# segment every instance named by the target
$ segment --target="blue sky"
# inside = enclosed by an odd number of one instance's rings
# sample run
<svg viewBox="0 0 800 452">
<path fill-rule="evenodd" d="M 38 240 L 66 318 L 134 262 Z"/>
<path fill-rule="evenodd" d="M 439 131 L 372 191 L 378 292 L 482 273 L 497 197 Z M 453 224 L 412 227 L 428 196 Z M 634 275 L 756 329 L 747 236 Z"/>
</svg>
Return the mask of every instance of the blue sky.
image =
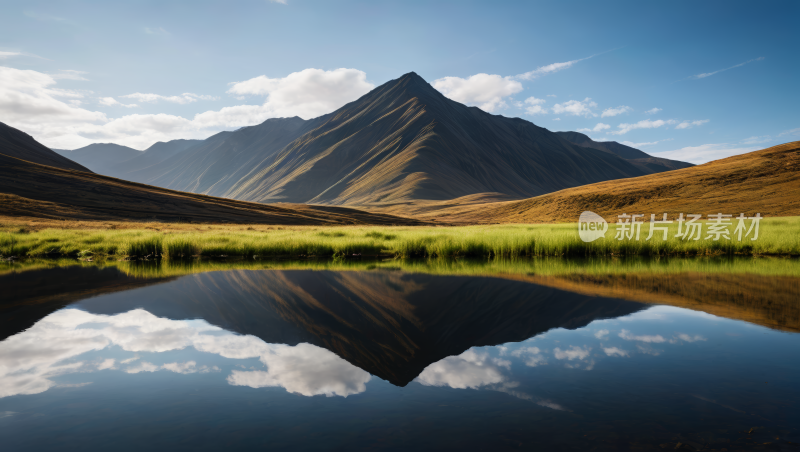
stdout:
<svg viewBox="0 0 800 452">
<path fill-rule="evenodd" d="M 72 149 L 94 142 L 114 142 L 142 149 L 157 141 L 179 138 L 204 138 L 219 131 L 260 123 L 269 117 L 298 115 L 307 119 L 328 112 L 391 79 L 413 70 L 451 98 L 505 116 L 522 117 L 550 130 L 582 130 L 595 139 L 633 143 L 647 152 L 697 163 L 800 139 L 798 74 L 800 70 L 800 41 L 794 24 L 800 15 L 800 2 L 465 2 L 380 2 L 288 0 L 284 3 L 263 0 L 230 2 L 96 2 L 44 1 L 4 2 L 0 40 L 0 121 L 24 130 L 50 147 Z"/>
</svg>

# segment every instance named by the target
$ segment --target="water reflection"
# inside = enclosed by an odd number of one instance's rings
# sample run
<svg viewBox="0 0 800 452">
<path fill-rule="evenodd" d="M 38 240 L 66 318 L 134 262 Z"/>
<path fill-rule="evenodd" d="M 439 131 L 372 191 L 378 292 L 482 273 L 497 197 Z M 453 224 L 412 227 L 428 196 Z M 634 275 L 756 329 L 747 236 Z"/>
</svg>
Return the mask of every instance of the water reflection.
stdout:
<svg viewBox="0 0 800 452">
<path fill-rule="evenodd" d="M 579 274 L 500 274 L 496 277 L 410 272 L 378 266 L 369 271 L 258 269 L 144 276 L 118 268 L 54 268 L 0 275 L 0 286 L 16 288 L 0 304 L 0 442 L 11 450 L 51 450 L 68 443 L 89 449 L 129 448 L 254 449 L 500 449 L 539 448 L 545 450 L 649 450 L 695 443 L 700 448 L 753 450 L 768 441 L 790 449 L 797 438 L 800 366 L 800 336 L 687 309 L 636 302 L 654 293 L 676 305 L 693 302 L 703 310 L 725 313 L 729 318 L 749 318 L 787 331 L 799 324 L 790 297 L 795 285 L 768 290 L 771 275 L 699 275 L 695 273 Z M 706 281 L 705 300 L 688 290 L 696 281 Z"/>
</svg>

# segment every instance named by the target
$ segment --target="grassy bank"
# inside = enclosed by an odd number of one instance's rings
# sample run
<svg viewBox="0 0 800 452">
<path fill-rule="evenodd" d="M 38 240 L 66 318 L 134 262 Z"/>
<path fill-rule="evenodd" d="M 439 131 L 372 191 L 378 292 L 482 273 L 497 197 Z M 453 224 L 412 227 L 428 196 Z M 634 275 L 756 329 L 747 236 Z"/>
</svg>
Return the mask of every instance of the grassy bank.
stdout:
<svg viewBox="0 0 800 452">
<path fill-rule="evenodd" d="M 800 255 L 800 216 L 762 219 L 758 240 L 705 240 L 705 227 L 701 240 L 681 240 L 674 237 L 678 227 L 673 224 L 665 241 L 658 232 L 650 241 L 645 240 L 650 225 L 643 225 L 640 240 L 615 240 L 616 225 L 611 225 L 605 238 L 587 244 L 579 239 L 576 224 L 532 225 L 494 225 L 447 227 L 291 227 L 176 225 L 152 223 L 139 229 L 134 228 L 122 229 L 112 224 L 65 228 L 41 227 L 5 221 L 0 227 L 0 255 L 9 256 L 158 256 L 170 259 L 194 256 L 217 257 L 223 256 L 264 257 L 354 256 L 439 257 L 501 257 L 510 258 L 531 256 L 710 255 Z"/>
</svg>

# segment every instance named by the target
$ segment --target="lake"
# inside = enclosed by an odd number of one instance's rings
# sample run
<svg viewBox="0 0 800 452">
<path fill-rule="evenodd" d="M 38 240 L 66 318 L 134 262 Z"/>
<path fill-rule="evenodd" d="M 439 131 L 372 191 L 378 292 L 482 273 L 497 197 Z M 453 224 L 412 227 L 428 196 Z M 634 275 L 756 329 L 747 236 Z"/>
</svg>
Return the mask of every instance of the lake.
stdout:
<svg viewBox="0 0 800 452">
<path fill-rule="evenodd" d="M 6 262 L 0 269 L 0 438 L 3 451 L 72 450 L 581 450 L 797 450 L 800 440 L 800 265 L 798 259 L 698 258 L 657 259 L 422 260 L 91 262 L 64 259 Z"/>
</svg>

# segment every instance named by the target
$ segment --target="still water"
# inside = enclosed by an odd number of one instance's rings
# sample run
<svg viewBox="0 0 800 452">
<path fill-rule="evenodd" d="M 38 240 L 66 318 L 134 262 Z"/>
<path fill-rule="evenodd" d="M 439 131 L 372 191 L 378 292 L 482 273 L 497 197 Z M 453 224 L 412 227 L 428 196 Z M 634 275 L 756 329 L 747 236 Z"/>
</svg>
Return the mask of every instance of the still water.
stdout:
<svg viewBox="0 0 800 452">
<path fill-rule="evenodd" d="M 68 264 L 7 267 L 0 275 L 0 290 L 4 295 L 0 316 L 0 438 L 3 451 L 60 450 L 420 450 L 798 450 L 800 431 L 800 285 L 795 262 L 633 262 L 526 264 L 446 264 L 384 263 L 356 265 L 244 265 L 166 268 L 166 264 L 86 265 Z"/>
</svg>

